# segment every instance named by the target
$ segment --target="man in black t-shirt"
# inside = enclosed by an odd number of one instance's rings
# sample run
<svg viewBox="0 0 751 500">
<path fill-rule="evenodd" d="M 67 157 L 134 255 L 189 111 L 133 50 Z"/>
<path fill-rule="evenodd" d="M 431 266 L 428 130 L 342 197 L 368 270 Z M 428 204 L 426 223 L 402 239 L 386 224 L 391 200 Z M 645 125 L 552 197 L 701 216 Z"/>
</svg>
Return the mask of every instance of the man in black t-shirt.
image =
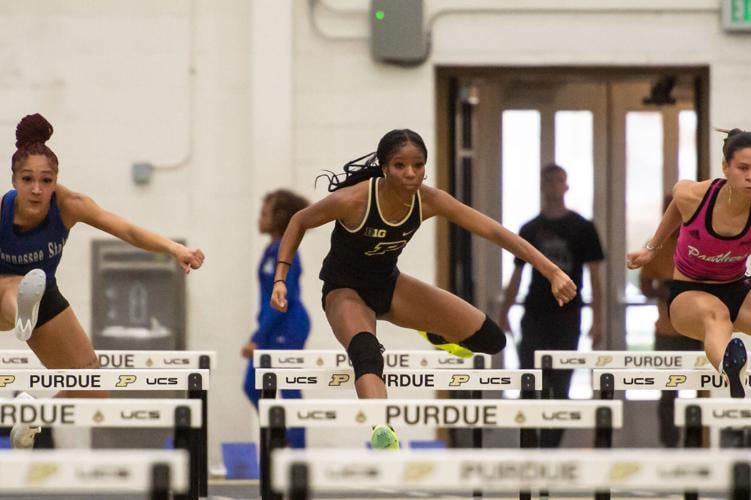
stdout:
<svg viewBox="0 0 751 500">
<path fill-rule="evenodd" d="M 593 321 L 589 334 L 595 347 L 602 341 L 603 330 L 602 319 L 602 292 L 599 264 L 604 258 L 599 238 L 593 223 L 565 207 L 564 197 L 568 188 L 566 171 L 561 167 L 552 163 L 541 170 L 541 214 L 522 226 L 519 234 L 568 274 L 575 283 L 578 290 L 582 289 L 583 266 L 587 265 L 591 278 Z M 564 307 L 559 307 L 550 290 L 544 277 L 534 270 L 524 303 L 525 311 L 521 321 L 522 336 L 518 348 L 521 369 L 534 369 L 534 350 L 576 350 L 580 334 L 582 301 L 580 293 Z M 515 302 L 519 289 L 524 261 L 516 258 L 514 270 L 505 291 L 500 317 L 500 326 L 507 332 L 511 331 L 508 319 L 508 311 Z M 554 370 L 550 381 L 554 399 L 567 399 L 572 375 L 572 370 Z M 541 447 L 557 447 L 562 439 L 563 430 L 543 430 L 541 437 Z"/>
</svg>

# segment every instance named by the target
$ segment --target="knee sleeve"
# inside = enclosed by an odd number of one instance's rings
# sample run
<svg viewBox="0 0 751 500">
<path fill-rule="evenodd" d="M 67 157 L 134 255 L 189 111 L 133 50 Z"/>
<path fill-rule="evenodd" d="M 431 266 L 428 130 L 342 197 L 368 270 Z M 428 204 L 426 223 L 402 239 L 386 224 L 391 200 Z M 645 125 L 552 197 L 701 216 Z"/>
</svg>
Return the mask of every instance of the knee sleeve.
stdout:
<svg viewBox="0 0 751 500">
<path fill-rule="evenodd" d="M 487 315 L 480 329 L 471 336 L 458 344 L 474 352 L 490 354 L 495 354 L 501 351 L 506 346 L 506 337 L 504 333 L 496 323 L 489 319 Z"/>
<path fill-rule="evenodd" d="M 353 367 L 355 375 L 355 381 L 368 372 L 382 378 L 384 366 L 383 347 L 378 341 L 375 335 L 369 332 L 359 332 L 352 338 L 348 347 L 347 352 Z"/>
</svg>

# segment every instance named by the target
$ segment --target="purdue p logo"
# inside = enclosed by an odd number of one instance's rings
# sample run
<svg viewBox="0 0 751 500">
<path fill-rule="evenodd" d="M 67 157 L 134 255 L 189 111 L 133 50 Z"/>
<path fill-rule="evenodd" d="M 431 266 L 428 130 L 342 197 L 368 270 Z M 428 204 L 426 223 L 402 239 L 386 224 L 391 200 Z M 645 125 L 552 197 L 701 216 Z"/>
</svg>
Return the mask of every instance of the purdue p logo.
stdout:
<svg viewBox="0 0 751 500">
<path fill-rule="evenodd" d="M 469 381 L 470 377 L 469 375 L 465 374 L 456 374 L 451 376 L 451 380 L 450 381 L 449 386 L 453 387 L 460 386 L 465 383 Z"/>
<path fill-rule="evenodd" d="M 0 388 L 6 387 L 8 385 L 14 382 L 16 377 L 13 375 L 0 375 Z"/>
<path fill-rule="evenodd" d="M 135 382 L 137 378 L 135 375 L 120 375 L 117 384 L 116 382 L 116 387 L 126 387 L 131 384 Z"/>
<path fill-rule="evenodd" d="M 333 387 L 334 386 L 340 386 L 345 383 L 349 381 L 350 375 L 346 373 L 333 373 L 328 385 Z"/>
<path fill-rule="evenodd" d="M 666 387 L 676 387 L 686 382 L 687 378 L 687 376 L 686 375 L 682 375 L 672 374 L 671 376 L 670 374 L 666 385 Z"/>
</svg>

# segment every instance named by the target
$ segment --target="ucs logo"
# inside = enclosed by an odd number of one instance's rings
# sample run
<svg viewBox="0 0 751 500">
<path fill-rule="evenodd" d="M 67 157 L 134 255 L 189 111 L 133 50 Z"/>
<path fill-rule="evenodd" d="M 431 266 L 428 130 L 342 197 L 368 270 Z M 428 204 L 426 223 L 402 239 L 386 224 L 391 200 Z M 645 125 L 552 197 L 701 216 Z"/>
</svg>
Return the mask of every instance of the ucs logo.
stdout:
<svg viewBox="0 0 751 500">
<path fill-rule="evenodd" d="M 581 420 L 581 413 L 577 411 L 556 411 L 554 412 L 543 412 L 542 415 L 543 420 L 552 421 L 577 421 Z"/>
<path fill-rule="evenodd" d="M 287 384 L 317 384 L 317 377 L 313 376 L 292 376 L 288 375 L 284 377 Z"/>
<path fill-rule="evenodd" d="M 301 420 L 316 420 L 318 421 L 335 420 L 337 417 L 336 411 L 330 410 L 315 410 L 311 411 L 297 411 L 297 417 Z"/>
<path fill-rule="evenodd" d="M 146 385 L 155 386 L 174 386 L 179 384 L 179 381 L 177 377 L 146 377 L 145 380 Z M 138 377 L 135 375 L 129 375 L 119 375 L 118 382 L 114 385 L 117 387 L 127 387 L 137 381 Z"/>
<path fill-rule="evenodd" d="M 160 420 L 160 412 L 157 410 L 136 410 L 134 411 L 121 411 L 121 418 L 124 420 Z"/>
</svg>

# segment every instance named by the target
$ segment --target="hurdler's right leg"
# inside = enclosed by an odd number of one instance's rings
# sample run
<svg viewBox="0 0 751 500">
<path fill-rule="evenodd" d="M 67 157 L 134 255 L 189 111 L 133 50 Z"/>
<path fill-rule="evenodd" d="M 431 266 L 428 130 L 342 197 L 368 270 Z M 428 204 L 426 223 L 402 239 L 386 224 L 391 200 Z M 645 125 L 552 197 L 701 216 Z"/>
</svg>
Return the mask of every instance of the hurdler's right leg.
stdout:
<svg viewBox="0 0 751 500">
<path fill-rule="evenodd" d="M 362 331 L 353 336 L 347 348 L 347 352 L 353 367 L 357 393 L 359 398 L 387 398 L 383 374 L 384 367 L 383 348 L 373 333 Z"/>
</svg>

